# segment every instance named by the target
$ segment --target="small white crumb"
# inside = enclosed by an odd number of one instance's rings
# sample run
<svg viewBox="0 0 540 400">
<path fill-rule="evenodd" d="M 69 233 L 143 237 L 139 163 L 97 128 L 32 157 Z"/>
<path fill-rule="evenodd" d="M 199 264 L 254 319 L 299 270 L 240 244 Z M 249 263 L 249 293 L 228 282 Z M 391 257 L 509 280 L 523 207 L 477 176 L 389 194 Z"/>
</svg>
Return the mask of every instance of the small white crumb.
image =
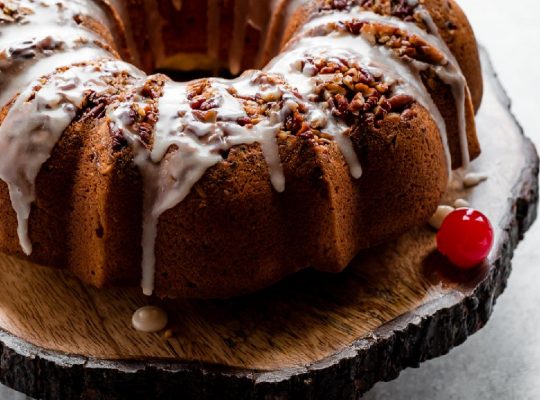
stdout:
<svg viewBox="0 0 540 400">
<path fill-rule="evenodd" d="M 463 183 L 464 187 L 469 188 L 476 186 L 482 182 L 486 181 L 489 177 L 485 174 L 481 173 L 475 173 L 471 172 L 466 174 L 463 180 Z"/>
<path fill-rule="evenodd" d="M 437 208 L 437 210 L 433 216 L 429 219 L 428 223 L 434 228 L 438 230 L 441 226 L 446 217 L 453 211 L 455 210 L 453 206 L 442 205 Z"/>
<path fill-rule="evenodd" d="M 459 198 L 454 201 L 454 207 L 457 208 L 466 208 L 470 207 L 470 203 L 466 200 L 461 198 Z"/>
</svg>

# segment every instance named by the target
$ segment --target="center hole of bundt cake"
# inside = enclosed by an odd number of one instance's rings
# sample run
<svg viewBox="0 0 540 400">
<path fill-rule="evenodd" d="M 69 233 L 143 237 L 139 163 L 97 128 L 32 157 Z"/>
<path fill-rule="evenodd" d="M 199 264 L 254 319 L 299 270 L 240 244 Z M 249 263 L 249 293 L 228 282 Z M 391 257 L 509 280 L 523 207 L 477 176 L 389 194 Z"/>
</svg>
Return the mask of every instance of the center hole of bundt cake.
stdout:
<svg viewBox="0 0 540 400">
<path fill-rule="evenodd" d="M 159 68 L 152 72 L 165 74 L 172 79 L 178 82 L 185 82 L 190 81 L 196 79 L 212 77 L 217 77 L 229 79 L 237 77 L 235 75 L 231 74 L 228 70 L 224 69 L 217 71 L 196 70 L 194 71 L 185 71 L 169 69 L 159 69 Z M 243 72 L 241 70 L 240 74 Z"/>
</svg>

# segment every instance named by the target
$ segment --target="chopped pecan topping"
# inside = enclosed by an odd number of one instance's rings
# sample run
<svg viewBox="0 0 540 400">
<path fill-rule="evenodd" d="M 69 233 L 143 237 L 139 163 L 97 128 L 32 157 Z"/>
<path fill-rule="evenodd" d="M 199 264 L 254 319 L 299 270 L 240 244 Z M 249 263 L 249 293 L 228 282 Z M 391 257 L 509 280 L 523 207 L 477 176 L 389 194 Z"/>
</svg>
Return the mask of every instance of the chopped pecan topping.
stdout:
<svg viewBox="0 0 540 400">
<path fill-rule="evenodd" d="M 391 15 L 395 16 L 404 20 L 414 20 L 414 14 L 420 2 L 415 0 L 414 1 L 408 0 L 392 0 L 391 3 L 392 10 L 391 11 Z"/>
<path fill-rule="evenodd" d="M 28 59 L 35 58 L 38 53 L 46 54 L 52 51 L 62 49 L 65 42 L 57 41 L 50 36 L 45 37 L 45 38 L 29 40 L 24 42 L 17 46 L 13 46 L 0 52 L 0 60 L 9 60 L 13 61 L 19 59 Z"/>
<path fill-rule="evenodd" d="M 388 99 L 388 101 L 391 110 L 402 110 L 406 108 L 413 103 L 414 99 L 411 96 L 402 94 L 398 94 Z"/>
<path fill-rule="evenodd" d="M 137 134 L 144 145 L 150 146 L 153 139 L 153 131 L 158 119 L 159 112 L 158 108 L 159 98 L 161 97 L 165 80 L 163 76 L 158 74 L 149 77 L 142 86 L 138 93 L 128 93 L 120 92 L 110 98 L 109 102 L 121 103 L 125 103 L 129 104 L 129 108 L 122 117 L 123 124 L 130 127 L 130 131 Z M 115 128 L 111 130 L 114 151 L 121 151 L 128 145 L 128 141 L 120 129 Z M 132 95 L 138 97 L 138 101 L 133 101 Z"/>
<path fill-rule="evenodd" d="M 149 77 L 146 81 L 143 86 L 141 90 L 141 95 L 147 98 L 156 100 L 160 98 L 165 80 L 164 81 L 164 77 L 157 75 Z"/>
<path fill-rule="evenodd" d="M 225 90 L 238 101 L 245 112 L 247 116 L 241 116 L 234 121 L 239 125 L 249 129 L 270 117 L 271 113 L 279 112 L 283 114 L 283 131 L 292 135 L 302 135 L 311 129 L 306 120 L 307 106 L 300 100 L 300 95 L 291 88 L 287 86 L 281 76 L 260 72 L 252 77 L 250 83 L 259 89 L 252 94 L 248 95 L 240 93 L 232 86 Z M 194 115 L 200 122 L 216 122 L 220 117 L 216 111 L 220 106 L 220 93 L 210 80 L 200 80 L 192 83 L 188 89 L 188 99 Z"/>
<path fill-rule="evenodd" d="M 335 26 L 334 29 L 340 29 L 340 25 L 345 27 L 347 31 L 355 35 L 361 35 L 369 41 L 373 45 L 385 46 L 395 53 L 398 57 L 405 57 L 433 65 L 445 65 L 448 61 L 442 52 L 434 46 L 415 34 L 410 34 L 398 28 L 380 23 L 366 22 L 356 19 L 354 19 Z"/>
<path fill-rule="evenodd" d="M 109 102 L 110 97 L 102 94 L 98 95 L 95 93 L 90 93 L 86 98 L 83 107 L 84 113 L 82 117 L 83 119 L 86 118 L 97 119 L 102 118 L 105 114 L 107 105 Z"/>
<path fill-rule="evenodd" d="M 366 10 L 369 10 L 382 15 L 387 15 L 394 16 L 406 21 L 412 21 L 417 22 L 415 16 L 416 10 L 420 3 L 416 0 L 335 0 L 323 0 L 321 8 L 320 6 L 321 11 L 338 10 L 338 11 L 349 10 L 354 7 L 358 6 Z"/>
<path fill-rule="evenodd" d="M 138 103 L 132 103 L 127 113 L 123 116 L 124 124 L 131 127 L 132 132 L 136 132 L 137 134 L 145 145 L 150 145 L 152 138 L 153 127 L 157 121 L 156 105 L 151 102 L 143 105 Z M 112 129 L 113 145 L 113 151 L 120 151 L 126 147 L 128 143 L 126 138 L 121 130 L 117 129 Z"/>
<path fill-rule="evenodd" d="M 19 23 L 24 20 L 25 16 L 33 14 L 33 10 L 29 8 L 20 6 L 11 1 L 0 1 L 0 24 L 7 23 Z"/>
<path fill-rule="evenodd" d="M 407 109 L 414 103 L 414 99 L 410 96 L 402 94 L 394 94 L 394 88 L 395 82 L 386 80 L 382 74 L 376 75 L 360 65 L 348 60 L 335 58 L 325 59 L 308 59 L 304 63 L 309 64 L 318 72 L 315 78 L 317 84 L 314 96 L 311 100 L 321 103 L 326 103 L 333 116 L 344 121 L 348 126 L 367 124 L 377 127 L 384 118 L 390 113 L 396 113 L 400 114 Z"/>
</svg>

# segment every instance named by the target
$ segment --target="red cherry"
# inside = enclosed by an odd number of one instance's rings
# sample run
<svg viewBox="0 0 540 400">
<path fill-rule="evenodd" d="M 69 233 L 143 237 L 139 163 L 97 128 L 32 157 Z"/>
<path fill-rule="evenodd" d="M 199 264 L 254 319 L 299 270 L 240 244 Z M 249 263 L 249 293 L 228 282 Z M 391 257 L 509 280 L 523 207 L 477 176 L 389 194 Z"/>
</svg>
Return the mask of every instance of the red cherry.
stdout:
<svg viewBox="0 0 540 400">
<path fill-rule="evenodd" d="M 487 257 L 493 245 L 493 229 L 487 217 L 478 211 L 470 208 L 461 208 L 452 212 L 445 218 L 437 235 L 437 246 L 439 251 L 458 267 L 464 269 L 469 269 L 477 265 Z"/>
</svg>

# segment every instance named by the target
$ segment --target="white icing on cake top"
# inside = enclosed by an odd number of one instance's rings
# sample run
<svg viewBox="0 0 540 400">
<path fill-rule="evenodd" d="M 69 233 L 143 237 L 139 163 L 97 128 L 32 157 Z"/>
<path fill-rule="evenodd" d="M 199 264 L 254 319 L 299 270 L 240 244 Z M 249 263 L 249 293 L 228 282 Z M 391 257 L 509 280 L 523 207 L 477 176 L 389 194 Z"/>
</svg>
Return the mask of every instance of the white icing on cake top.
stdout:
<svg viewBox="0 0 540 400">
<path fill-rule="evenodd" d="M 66 41 L 62 41 L 62 47 L 56 51 L 51 51 L 33 58 L 15 66 L 15 71 L 10 70 L 7 64 L 4 69 L 0 64 L 0 81 L 3 86 L 2 91 L 0 91 L 0 107 L 4 107 L 8 103 L 19 93 L 21 89 L 26 87 L 39 78 L 53 72 L 58 68 L 78 63 L 107 58 L 112 58 L 112 55 L 107 51 L 99 47 L 82 45 L 76 38 L 73 42 Z"/>
<path fill-rule="evenodd" d="M 143 97 L 142 88 L 149 78 L 129 64 L 112 60 L 113 55 L 99 45 L 97 36 L 75 22 L 74 16 L 89 15 L 106 18 L 92 1 L 76 0 L 61 3 L 51 0 L 39 2 L 19 0 L 33 12 L 23 18 L 24 23 L 14 23 L 2 28 L 0 47 L 8 57 L 0 63 L 1 80 L 9 77 L 7 87 L 0 94 L 0 105 L 4 105 L 20 92 L 0 127 L 0 178 L 8 185 L 13 206 L 17 214 L 19 239 L 25 254 L 31 254 L 32 246 L 28 233 L 28 222 L 35 195 L 36 177 L 64 131 L 74 119 L 88 93 L 100 93 L 109 90 L 107 79 L 121 72 L 133 77 L 132 87 L 125 87 L 125 101 L 108 106 L 107 113 L 112 129 L 121 131 L 134 152 L 134 162 L 140 169 L 144 185 L 142 285 L 144 293 L 149 295 L 153 292 L 156 259 L 154 250 L 160 216 L 183 201 L 207 170 L 222 160 L 222 154 L 237 145 L 258 143 L 268 167 L 271 183 L 277 192 L 285 191 L 285 178 L 279 154 L 278 137 L 287 117 L 301 106 L 310 125 L 333 137 L 349 166 L 353 177 L 361 178 L 362 169 L 349 135 L 349 126 L 333 116 L 327 105 L 309 100 L 315 89 L 314 70 L 301 66 L 306 57 L 341 58 L 362 65 L 375 76 L 382 76 L 395 94 L 410 94 L 430 112 L 440 131 L 448 162 L 450 161 L 444 120 L 422 82 L 419 72 L 430 66 L 417 62 L 408 62 L 395 56 L 384 47 L 374 46 L 362 37 L 344 32 L 320 30 L 328 23 L 356 18 L 391 25 L 420 36 L 444 52 L 447 63 L 435 69 L 439 77 L 452 87 L 460 120 L 463 161 L 468 161 L 465 125 L 465 81 L 454 58 L 436 31 L 436 27 L 427 13 L 421 14 L 431 32 L 427 33 L 413 24 L 359 10 L 316 17 L 262 73 L 281 75 L 285 83 L 259 83 L 260 70 L 249 72 L 234 80 L 212 79 L 208 80 L 216 105 L 212 109 L 213 117 L 202 121 L 194 112 L 187 92 L 188 84 L 165 82 L 162 95 L 157 101 L 157 122 L 154 128 L 152 146 L 143 143 L 131 124 L 130 114 L 134 106 L 145 108 L 153 100 Z M 238 0 L 235 4 L 235 17 L 229 63 L 232 73 L 239 72 L 242 65 L 247 24 L 267 33 L 272 22 L 264 19 L 256 1 Z M 208 0 L 208 55 L 217 58 L 219 52 L 220 10 L 218 1 Z M 238 97 L 260 96 L 268 101 L 269 107 L 264 118 L 253 124 L 238 123 L 248 116 Z M 17 69 L 13 67 L 17 51 L 45 39 L 59 45 L 39 50 Z M 59 67 L 72 65 L 68 69 L 55 71 Z M 55 33 L 65 28 L 62 37 Z M 290 88 L 298 89 L 299 98 Z M 281 4 L 281 0 L 264 4 Z M 87 60 L 85 65 L 74 65 Z M 270 44 L 265 42 L 263 52 Z"/>
<path fill-rule="evenodd" d="M 153 148 L 149 150 L 141 144 L 137 132 L 133 132 L 130 126 L 124 123 L 134 102 L 145 102 L 139 94 L 109 112 L 109 116 L 113 129 L 119 129 L 129 137 L 130 143 L 140 143 L 136 147 L 135 163 L 140 167 L 144 182 L 143 245 L 143 273 L 142 286 L 145 294 L 151 294 L 154 286 L 155 262 L 154 250 L 159 217 L 166 211 L 178 205 L 187 195 L 208 169 L 223 160 L 221 153 L 237 145 L 259 143 L 269 169 L 271 181 L 276 191 L 281 192 L 285 189 L 285 182 L 277 144 L 277 135 L 282 128 L 283 122 L 288 112 L 298 106 L 291 93 L 280 93 L 284 101 L 284 107 L 275 107 L 268 118 L 249 128 L 240 125 L 235 121 L 248 116 L 239 100 L 231 95 L 229 91 L 232 87 L 241 95 L 247 95 L 253 90 L 249 82 L 260 72 L 253 72 L 233 81 L 214 79 L 209 82 L 218 104 L 213 110 L 216 117 L 205 123 L 195 116 L 188 99 L 186 84 L 170 82 L 165 83 L 163 93 L 158 102 L 159 118 L 155 127 Z M 175 151 L 168 153 L 171 147 L 175 147 Z"/>
<path fill-rule="evenodd" d="M 0 179 L 8 185 L 12 204 L 17 214 L 18 224 L 18 234 L 22 249 L 28 256 L 32 251 L 32 245 L 28 233 L 28 222 L 32 204 L 35 199 L 35 181 L 42 166 L 49 158 L 54 147 L 65 130 L 71 123 L 89 91 L 97 93 L 104 92 L 109 88 L 109 83 L 104 79 L 123 70 L 134 72 L 134 67 L 121 61 L 106 61 L 102 63 L 72 67 L 62 72 L 53 75 L 44 82 L 40 79 L 29 85 L 25 91 L 20 94 L 0 126 Z"/>
<path fill-rule="evenodd" d="M 468 88 L 465 78 L 457 61 L 445 42 L 440 35 L 438 29 L 431 16 L 423 7 L 418 7 L 417 11 L 428 28 L 428 33 L 413 22 L 407 22 L 394 17 L 377 14 L 370 11 L 364 11 L 359 7 L 355 7 L 351 10 L 346 12 L 337 12 L 317 17 L 303 27 L 300 37 L 308 35 L 316 37 L 317 44 L 321 39 L 320 34 L 325 38 L 332 37 L 333 33 L 323 29 L 331 24 L 340 24 L 346 21 L 356 20 L 361 22 L 378 23 L 397 28 L 411 35 L 416 35 L 442 52 L 445 58 L 443 65 L 433 66 L 429 64 L 415 60 L 406 60 L 396 55 L 383 46 L 374 46 L 365 39 L 364 47 L 359 55 L 365 55 L 371 58 L 377 53 L 382 53 L 382 63 L 389 65 L 387 58 L 391 57 L 397 60 L 391 68 L 400 75 L 407 77 L 407 81 L 413 86 L 418 101 L 429 110 L 440 130 L 443 142 L 446 146 L 447 159 L 449 163 L 449 174 L 451 170 L 451 164 L 445 122 L 441 114 L 424 85 L 419 73 L 431 67 L 440 79 L 451 88 L 457 110 L 462 162 L 464 168 L 468 167 L 470 160 L 467 137 L 466 114 L 466 96 Z M 360 38 L 351 34 L 356 39 Z"/>
<path fill-rule="evenodd" d="M 347 33 L 339 32 L 333 32 L 323 37 L 301 37 L 292 48 L 275 58 L 266 69 L 269 73 L 277 73 L 285 77 L 292 86 L 297 88 L 301 94 L 307 97 L 314 91 L 315 81 L 310 71 L 299 70 L 297 62 L 309 56 L 314 57 L 334 57 L 358 61 L 375 75 L 383 74 L 389 84 L 397 82 L 396 94 L 405 93 L 411 95 L 430 112 L 439 128 L 447 159 L 450 158 L 445 124 L 440 112 L 434 103 L 429 93 L 422 83 L 420 78 L 416 75 L 402 62 L 393 58 L 386 50 L 379 47 L 375 47 L 361 37 L 357 37 Z M 357 178 L 361 176 L 361 167 L 347 135 L 347 127 L 330 116 L 331 121 L 328 132 L 333 135 L 350 166 L 352 175 Z"/>
<path fill-rule="evenodd" d="M 79 0 L 72 0 L 68 2 L 60 2 L 53 0 L 18 0 L 6 3 L 13 8 L 22 12 L 19 19 L 10 23 L 2 23 L 0 34 L 0 82 L 3 86 L 0 92 L 0 107 L 2 107 L 32 82 L 40 77 L 52 72 L 57 68 L 68 65 L 113 56 L 103 48 L 100 37 L 75 21 L 78 16 L 92 15 L 102 21 L 106 21 L 106 17 L 98 6 L 93 1 Z M 16 61 L 21 65 L 13 66 Z"/>
</svg>

